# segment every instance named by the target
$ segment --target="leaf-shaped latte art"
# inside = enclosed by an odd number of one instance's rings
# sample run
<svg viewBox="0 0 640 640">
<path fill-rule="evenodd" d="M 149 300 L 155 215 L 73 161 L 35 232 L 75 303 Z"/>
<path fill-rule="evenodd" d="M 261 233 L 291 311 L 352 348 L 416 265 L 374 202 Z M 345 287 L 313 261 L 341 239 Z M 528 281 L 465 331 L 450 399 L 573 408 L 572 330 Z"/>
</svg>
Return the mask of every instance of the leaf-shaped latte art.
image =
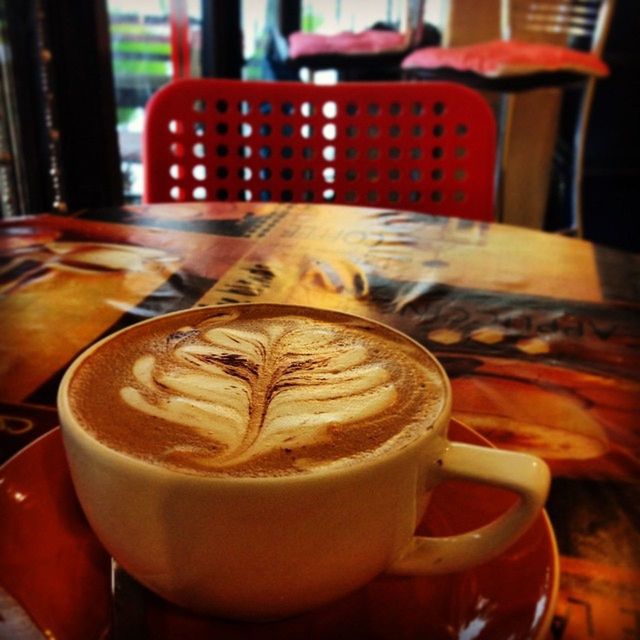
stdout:
<svg viewBox="0 0 640 640">
<path fill-rule="evenodd" d="M 315 321 L 307 325 L 289 321 L 285 317 L 249 327 L 221 326 L 184 330 L 185 339 L 177 339 L 163 356 L 143 355 L 135 362 L 132 372 L 135 383 L 121 389 L 121 396 L 127 404 L 149 415 L 190 428 L 218 444 L 220 453 L 205 461 L 210 467 L 223 467 L 240 463 L 278 448 L 292 449 L 322 441 L 328 429 L 363 421 L 388 411 L 396 401 L 398 393 L 385 359 L 371 359 L 371 346 L 363 339 L 345 329 Z"/>
</svg>

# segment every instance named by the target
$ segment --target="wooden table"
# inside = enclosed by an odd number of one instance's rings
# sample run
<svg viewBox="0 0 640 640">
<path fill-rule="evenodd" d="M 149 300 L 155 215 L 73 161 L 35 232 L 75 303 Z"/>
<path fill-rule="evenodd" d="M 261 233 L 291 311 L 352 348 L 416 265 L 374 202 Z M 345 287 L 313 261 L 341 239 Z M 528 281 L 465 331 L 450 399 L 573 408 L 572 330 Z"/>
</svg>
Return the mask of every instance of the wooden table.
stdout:
<svg viewBox="0 0 640 640">
<path fill-rule="evenodd" d="M 312 205 L 204 204 L 200 203 L 83 211 L 71 216 L 40 215 L 0 224 L 0 463 L 56 424 L 55 393 L 63 371 L 78 353 L 101 336 L 150 316 L 195 305 L 253 301 L 291 302 L 351 311 L 391 324 L 419 340 L 440 358 L 453 380 L 455 416 L 500 447 L 537 452 L 549 462 L 554 478 L 547 507 L 560 549 L 561 582 L 551 638 L 640 638 L 640 256 L 621 253 L 578 240 L 525 229 L 396 212 Z"/>
</svg>

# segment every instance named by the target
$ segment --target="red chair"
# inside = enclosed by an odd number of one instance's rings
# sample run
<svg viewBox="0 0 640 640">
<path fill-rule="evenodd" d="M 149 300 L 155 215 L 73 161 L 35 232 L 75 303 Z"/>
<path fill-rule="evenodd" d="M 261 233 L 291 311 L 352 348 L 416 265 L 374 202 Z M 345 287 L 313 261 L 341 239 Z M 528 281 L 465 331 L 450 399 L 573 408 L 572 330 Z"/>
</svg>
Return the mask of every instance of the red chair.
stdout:
<svg viewBox="0 0 640 640">
<path fill-rule="evenodd" d="M 143 143 L 144 197 L 145 203 L 200 200 L 338 203 L 400 209 L 486 221 L 493 220 L 493 172 L 497 131 L 491 108 L 477 92 L 453 83 L 349 83 L 334 85 L 317 85 L 294 82 L 255 82 L 215 79 L 188 79 L 170 83 L 157 92 L 148 103 Z"/>
</svg>

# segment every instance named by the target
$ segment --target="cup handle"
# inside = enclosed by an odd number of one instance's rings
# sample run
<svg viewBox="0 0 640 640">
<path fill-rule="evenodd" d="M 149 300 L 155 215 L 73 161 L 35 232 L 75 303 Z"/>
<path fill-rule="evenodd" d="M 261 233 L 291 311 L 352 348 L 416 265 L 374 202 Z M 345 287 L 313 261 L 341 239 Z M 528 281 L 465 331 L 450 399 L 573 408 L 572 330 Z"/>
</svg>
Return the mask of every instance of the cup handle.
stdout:
<svg viewBox="0 0 640 640">
<path fill-rule="evenodd" d="M 533 455 L 450 442 L 439 460 L 439 481 L 451 479 L 472 481 L 492 485 L 515 492 L 521 498 L 509 510 L 487 525 L 462 534 L 445 537 L 414 536 L 388 569 L 388 573 L 410 575 L 439 574 L 465 570 L 498 556 L 522 534 L 539 514 L 547 497 L 550 481 L 550 472 L 545 462 Z"/>
</svg>

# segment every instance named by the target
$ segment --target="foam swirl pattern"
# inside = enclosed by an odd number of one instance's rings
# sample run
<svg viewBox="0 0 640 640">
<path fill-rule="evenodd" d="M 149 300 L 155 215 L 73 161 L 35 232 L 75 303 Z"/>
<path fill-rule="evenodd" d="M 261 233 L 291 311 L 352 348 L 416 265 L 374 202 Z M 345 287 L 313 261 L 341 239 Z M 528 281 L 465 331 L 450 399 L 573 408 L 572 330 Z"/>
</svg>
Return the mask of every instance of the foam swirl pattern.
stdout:
<svg viewBox="0 0 640 640">
<path fill-rule="evenodd" d="M 123 424 L 113 428 L 116 441 L 107 432 L 96 435 L 116 447 L 169 466 L 190 467 L 201 472 L 261 469 L 276 473 L 288 472 L 359 455 L 380 446 L 412 424 L 426 419 L 439 409 L 440 395 L 436 371 L 414 361 L 396 345 L 364 328 L 293 315 L 248 319 L 233 313 L 222 313 L 158 334 L 136 346 L 128 358 L 126 349 L 118 354 L 128 360 L 119 385 L 109 393 L 117 394 L 117 402 L 125 407 Z M 145 448 L 137 425 L 143 425 L 157 441 Z"/>
<path fill-rule="evenodd" d="M 124 387 L 121 392 L 123 399 L 131 406 L 150 415 L 191 427 L 224 445 L 224 453 L 215 458 L 214 464 L 234 463 L 280 446 L 297 447 L 317 441 L 326 427 L 359 421 L 383 412 L 396 401 L 398 392 L 382 364 L 367 364 L 368 353 L 365 347 L 343 339 L 343 333 L 326 326 L 291 329 L 285 318 L 283 322 L 264 323 L 262 332 L 223 327 L 216 327 L 203 332 L 197 341 L 177 345 L 169 362 L 161 363 L 151 355 L 141 356 L 132 367 L 138 385 Z"/>
</svg>

